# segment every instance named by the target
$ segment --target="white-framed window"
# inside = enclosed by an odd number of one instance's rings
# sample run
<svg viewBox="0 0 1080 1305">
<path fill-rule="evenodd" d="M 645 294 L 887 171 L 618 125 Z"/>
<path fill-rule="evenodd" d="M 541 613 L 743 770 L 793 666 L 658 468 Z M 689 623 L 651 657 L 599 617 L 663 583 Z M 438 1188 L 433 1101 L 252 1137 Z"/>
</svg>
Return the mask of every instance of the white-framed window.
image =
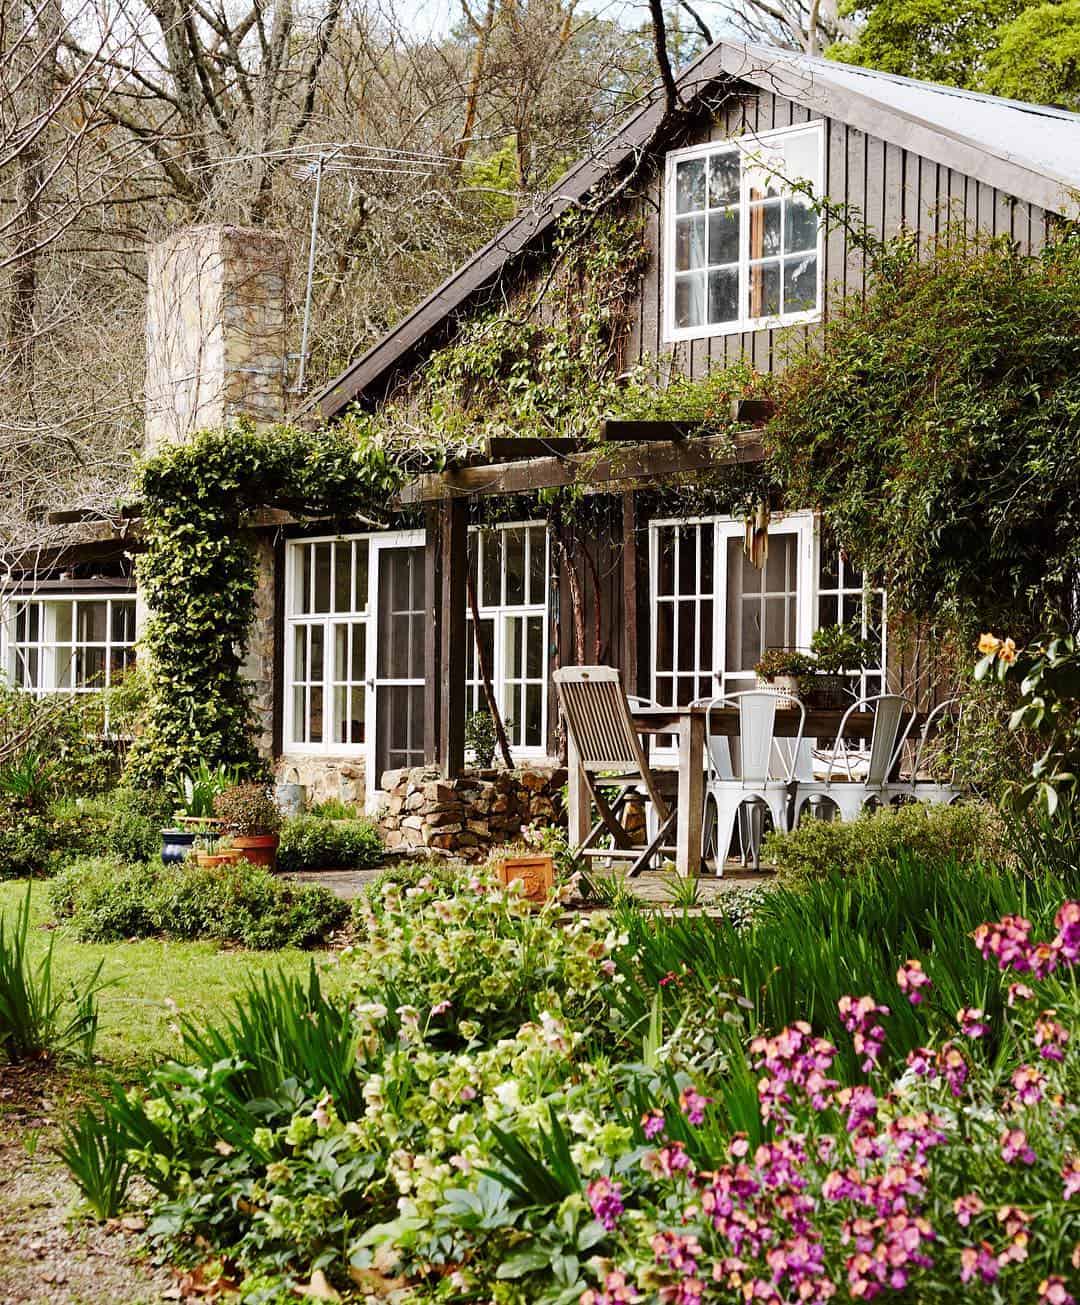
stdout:
<svg viewBox="0 0 1080 1305">
<path fill-rule="evenodd" d="M 117 596 L 102 594 L 47 594 L 39 593 L 11 597 L 6 603 L 1 631 L 3 669 L 10 684 L 39 696 L 51 693 L 91 693 L 111 687 L 135 660 L 136 602 L 134 595 Z"/>
<path fill-rule="evenodd" d="M 286 588 L 286 684 L 284 722 L 285 751 L 360 754 L 366 745 L 369 590 L 367 537 L 298 541 L 289 546 Z"/>
<path fill-rule="evenodd" d="M 549 546 L 545 524 L 532 522 L 475 528 L 469 531 L 469 566 L 476 593 L 484 657 L 511 747 L 524 754 L 544 754 L 547 724 Z M 469 615 L 466 676 L 469 711 L 478 711 L 486 707 L 470 611 Z"/>
<path fill-rule="evenodd" d="M 818 554 L 815 628 L 837 624 L 848 625 L 875 650 L 876 660 L 860 672 L 850 674 L 852 689 L 864 698 L 886 692 L 887 603 L 885 590 L 870 588 L 860 570 L 844 558 L 826 531 L 822 530 L 817 537 Z"/>
<path fill-rule="evenodd" d="M 664 338 L 670 342 L 813 320 L 820 314 L 822 301 L 822 231 L 818 216 L 805 193 L 793 183 L 809 183 L 815 195 L 821 195 L 824 166 L 824 127 L 820 121 L 671 152 L 666 159 L 664 218 Z"/>
</svg>

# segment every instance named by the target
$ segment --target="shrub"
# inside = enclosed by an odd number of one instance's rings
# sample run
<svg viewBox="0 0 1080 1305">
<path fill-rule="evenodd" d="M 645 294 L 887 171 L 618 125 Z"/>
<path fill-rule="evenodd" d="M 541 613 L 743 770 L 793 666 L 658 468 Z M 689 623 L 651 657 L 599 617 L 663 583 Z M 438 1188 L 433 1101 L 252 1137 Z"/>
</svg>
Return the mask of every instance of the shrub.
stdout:
<svg viewBox="0 0 1080 1305">
<path fill-rule="evenodd" d="M 851 822 L 806 820 L 791 833 L 772 833 L 766 839 L 763 856 L 774 863 L 782 880 L 789 883 L 818 879 L 834 872 L 857 876 L 879 861 L 894 861 L 905 854 L 930 862 L 954 860 L 961 863 L 993 862 L 1003 854 L 1003 830 L 999 815 L 989 806 L 978 802 L 948 806 L 911 803 L 897 808 L 880 809 Z"/>
<path fill-rule="evenodd" d="M 284 822 L 278 853 L 278 867 L 280 871 L 293 872 L 325 868 L 359 869 L 378 864 L 383 850 L 381 838 L 375 826 L 364 820 L 337 822 L 311 815 L 303 815 Z"/>
<path fill-rule="evenodd" d="M 121 786 L 106 796 L 63 799 L 53 803 L 48 814 L 50 845 L 57 859 L 64 860 L 80 856 L 109 857 L 126 862 L 156 861 L 161 851 L 160 831 L 171 813 L 168 799 L 156 793 L 145 793 Z"/>
<path fill-rule="evenodd" d="M 17 816 L 10 812 L 0 811 L 0 880 L 39 876 L 49 871 L 53 844 L 48 821 L 45 816 L 28 814 Z"/>
<path fill-rule="evenodd" d="M 290 885 L 278 879 L 264 869 L 242 862 L 221 866 L 201 866 L 187 862 L 176 868 L 158 864 L 130 865 L 107 859 L 80 859 L 64 869 L 50 885 L 50 899 L 58 918 L 69 920 L 80 941 L 113 941 L 133 937 L 158 936 L 186 940 L 207 938 L 258 949 L 317 946 L 348 919 L 349 906 L 323 887 Z"/>
<path fill-rule="evenodd" d="M 213 807 L 226 832 L 241 837 L 255 837 L 277 833 L 282 823 L 281 815 L 265 785 L 258 783 L 247 783 L 226 788 L 213 797 Z"/>
<path fill-rule="evenodd" d="M 472 752 L 476 766 L 482 769 L 490 768 L 493 764 L 497 746 L 497 736 L 494 718 L 489 710 L 484 709 L 471 713 L 466 719 L 464 731 L 464 744 L 466 749 Z"/>
</svg>

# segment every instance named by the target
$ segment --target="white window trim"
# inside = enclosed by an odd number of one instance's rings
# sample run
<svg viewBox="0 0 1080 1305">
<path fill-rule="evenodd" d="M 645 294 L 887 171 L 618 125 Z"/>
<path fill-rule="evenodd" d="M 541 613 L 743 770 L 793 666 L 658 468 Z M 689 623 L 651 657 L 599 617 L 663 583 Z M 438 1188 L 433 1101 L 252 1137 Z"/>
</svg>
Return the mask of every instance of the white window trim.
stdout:
<svg viewBox="0 0 1080 1305">
<path fill-rule="evenodd" d="M 867 676 L 880 676 L 882 693 L 888 692 L 888 598 L 886 589 L 871 587 L 867 589 L 864 584 L 860 635 L 863 639 L 867 638 L 868 631 L 866 594 L 880 594 L 882 603 L 881 614 L 881 665 L 850 674 L 849 678 L 858 681 L 860 698 L 867 696 Z M 815 524 L 813 570 L 815 584 L 814 599 L 813 630 L 819 627 L 819 601 L 822 596 L 836 595 L 838 602 L 838 621 L 840 617 L 841 599 L 858 592 L 854 586 L 848 585 L 837 587 L 820 585 L 822 533 L 819 519 Z"/>
<path fill-rule="evenodd" d="M 505 617 L 541 617 L 543 624 L 541 715 L 541 743 L 537 745 L 511 745 L 511 757 L 522 760 L 538 760 L 547 758 L 549 678 L 551 655 L 550 606 L 551 576 L 550 568 L 551 556 L 550 536 L 545 520 L 499 522 L 489 526 L 470 527 L 469 535 L 478 534 L 484 530 L 499 530 L 543 528 L 545 545 L 544 572 L 544 603 L 486 605 L 483 601 L 482 577 L 478 567 L 477 580 L 477 608 L 481 619 L 490 618 L 494 621 L 491 676 L 493 688 L 504 723 L 508 715 L 513 718 L 505 702 L 504 647 Z M 466 683 L 468 696 L 467 709 L 480 709 L 485 703 L 478 665 L 474 662 L 477 675 Z M 500 571 L 500 588 L 505 598 L 506 574 L 504 566 Z M 472 690 L 474 685 L 479 685 L 476 708 L 472 708 Z M 471 610 L 467 616 L 467 627 L 472 638 Z M 528 558 L 526 558 L 525 573 L 527 580 L 529 576 Z M 529 681 L 515 678 L 515 686 Z"/>
<path fill-rule="evenodd" d="M 11 595 L 4 600 L 0 622 L 0 674 L 8 684 L 36 697 L 43 697 L 55 694 L 80 695 L 102 692 L 112 686 L 111 652 L 114 648 L 135 649 L 137 634 L 130 642 L 112 639 L 112 606 L 115 601 L 133 605 L 137 617 L 137 597 L 135 591 L 82 591 L 62 592 L 41 590 Z M 79 640 L 76 636 L 75 612 L 72 612 L 72 639 L 65 641 L 56 641 L 54 616 L 48 609 L 64 602 L 73 608 L 76 603 L 106 602 L 106 638 L 102 641 Z M 56 685 L 57 651 L 67 649 L 73 657 L 79 649 L 101 649 L 104 654 L 105 682 L 99 685 Z M 47 633 L 43 623 L 36 641 L 18 641 L 15 636 L 16 608 L 30 602 L 43 605 L 42 618 L 48 618 L 51 628 Z M 25 688 L 14 674 L 15 649 L 36 648 L 39 654 L 39 679 L 45 687 Z"/>
<path fill-rule="evenodd" d="M 824 193 L 825 147 L 824 121 L 818 120 L 751 134 L 726 142 L 711 142 L 670 152 L 666 155 L 662 231 L 663 340 L 668 343 L 716 337 L 814 322 L 821 319 L 824 293 L 824 228 L 819 220 L 817 244 L 817 307 L 803 312 L 756 318 L 741 315 L 749 300 L 750 222 L 741 221 L 739 249 L 739 319 L 732 322 L 681 328 L 675 327 L 675 252 L 676 214 L 675 191 L 676 166 L 680 161 L 738 150 L 747 159 L 752 160 L 759 146 L 775 139 L 813 133 L 817 135 L 820 193 Z M 740 209 L 744 215 L 749 213 L 749 171 L 744 165 L 740 170 Z"/>
</svg>

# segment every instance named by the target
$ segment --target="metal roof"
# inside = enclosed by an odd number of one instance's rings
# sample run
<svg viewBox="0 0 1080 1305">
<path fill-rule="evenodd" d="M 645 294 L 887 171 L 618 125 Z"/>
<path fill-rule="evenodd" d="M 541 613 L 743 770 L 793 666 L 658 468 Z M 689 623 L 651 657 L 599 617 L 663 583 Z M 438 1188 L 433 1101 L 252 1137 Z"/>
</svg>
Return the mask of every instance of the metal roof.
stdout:
<svg viewBox="0 0 1080 1305">
<path fill-rule="evenodd" d="M 683 98 L 690 105 L 721 85 L 746 84 L 790 98 L 812 111 L 840 121 L 979 180 L 1046 210 L 1075 216 L 1080 209 L 1080 115 L 915 80 L 775 48 L 738 42 L 718 42 L 687 67 L 677 78 Z M 625 166 L 654 135 L 663 118 L 663 101 L 658 89 L 595 154 L 579 162 L 541 199 L 523 211 L 380 340 L 309 401 L 305 408 L 329 420 L 366 393 L 377 398 L 391 376 L 430 347 L 445 324 L 528 248 L 536 245 L 566 208 L 583 197 L 605 177 Z"/>
</svg>

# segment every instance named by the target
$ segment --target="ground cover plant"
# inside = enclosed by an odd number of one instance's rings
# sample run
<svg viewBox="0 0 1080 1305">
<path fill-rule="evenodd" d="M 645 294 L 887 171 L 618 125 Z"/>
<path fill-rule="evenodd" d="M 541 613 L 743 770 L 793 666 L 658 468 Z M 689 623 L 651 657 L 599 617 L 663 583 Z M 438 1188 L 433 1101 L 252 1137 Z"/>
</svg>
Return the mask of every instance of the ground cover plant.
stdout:
<svg viewBox="0 0 1080 1305">
<path fill-rule="evenodd" d="M 115 1204 L 118 1156 L 154 1188 L 148 1236 L 174 1258 L 226 1255 L 242 1299 L 346 1298 L 402 1301 L 940 1300 L 962 1289 L 974 1300 L 1068 1303 L 1080 1253 L 1075 962 L 1080 958 L 1080 904 L 1053 900 L 1055 885 L 1027 888 L 1019 876 L 970 890 L 958 879 L 980 873 L 960 866 L 925 917 L 893 933 L 897 957 L 887 996 L 873 990 L 880 966 L 860 966 L 857 953 L 844 976 L 850 983 L 826 1015 L 820 968 L 802 974 L 802 1010 L 783 1027 L 735 982 L 689 983 L 678 969 L 655 973 L 693 917 L 668 922 L 676 941 L 653 945 L 625 911 L 557 924 L 558 905 L 536 911 L 483 877 L 387 877 L 355 913 L 362 931 L 353 957 L 343 957 L 340 996 L 311 974 L 306 980 L 268 978 L 207 1025 L 185 1021 L 183 1054 L 151 1074 L 138 1092 L 118 1085 L 93 1109 L 95 1128 L 76 1120 L 67 1139 L 73 1170 L 90 1199 Z M 898 885 L 885 881 L 858 906 L 855 930 L 882 919 Z M 768 894 L 744 932 L 796 908 L 797 894 Z M 1008 909 L 968 918 L 978 894 Z M 920 1042 L 908 1047 L 909 1011 L 918 1018 Z"/>
<path fill-rule="evenodd" d="M 313 814 L 296 817 L 284 822 L 278 852 L 278 869 L 283 872 L 295 872 L 333 868 L 342 869 L 363 869 L 378 864 L 383 852 L 382 840 L 377 828 L 368 821 L 355 818 L 337 819 Z"/>
<path fill-rule="evenodd" d="M 164 866 L 159 862 L 131 864 L 104 858 L 82 858 L 71 862 L 50 882 L 49 895 L 58 920 L 68 924 L 80 942 L 107 942 L 143 936 L 190 940 L 204 938 L 255 948 L 310 947 L 323 944 L 349 917 L 349 906 L 320 885 L 294 885 L 246 862 L 204 867 L 187 861 L 178 866 Z"/>
</svg>

